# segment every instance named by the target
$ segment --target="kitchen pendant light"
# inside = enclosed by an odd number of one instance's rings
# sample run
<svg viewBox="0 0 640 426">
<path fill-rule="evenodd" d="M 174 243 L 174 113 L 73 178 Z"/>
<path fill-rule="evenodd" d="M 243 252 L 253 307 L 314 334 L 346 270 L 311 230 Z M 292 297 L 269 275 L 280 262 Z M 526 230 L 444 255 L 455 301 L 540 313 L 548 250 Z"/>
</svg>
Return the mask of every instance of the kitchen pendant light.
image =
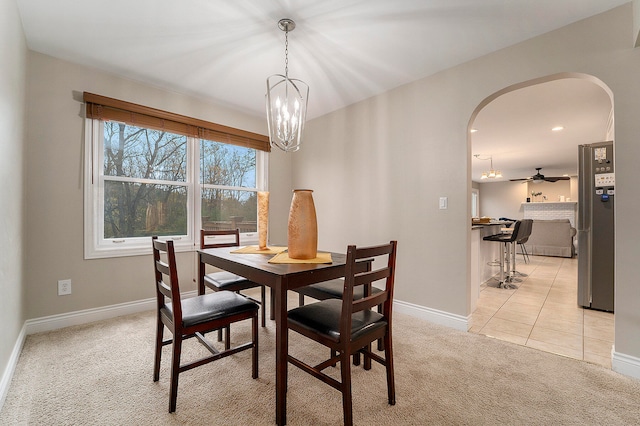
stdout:
<svg viewBox="0 0 640 426">
<path fill-rule="evenodd" d="M 286 152 L 294 152 L 300 148 L 305 123 L 309 88 L 307 84 L 297 79 L 290 79 L 288 75 L 288 33 L 294 29 L 296 25 L 293 20 L 286 18 L 278 21 L 278 27 L 285 32 L 285 75 L 277 74 L 267 77 L 266 107 L 270 144 Z"/>
<path fill-rule="evenodd" d="M 502 178 L 502 174 L 500 170 L 496 170 L 493 168 L 492 159 L 492 155 L 488 158 L 480 158 L 480 154 L 475 154 L 474 156 L 479 159 L 482 160 L 489 160 L 491 161 L 490 166 L 490 170 L 488 171 L 483 172 L 481 176 L 481 179 L 485 179 L 489 178 L 491 179 L 498 178 Z"/>
</svg>

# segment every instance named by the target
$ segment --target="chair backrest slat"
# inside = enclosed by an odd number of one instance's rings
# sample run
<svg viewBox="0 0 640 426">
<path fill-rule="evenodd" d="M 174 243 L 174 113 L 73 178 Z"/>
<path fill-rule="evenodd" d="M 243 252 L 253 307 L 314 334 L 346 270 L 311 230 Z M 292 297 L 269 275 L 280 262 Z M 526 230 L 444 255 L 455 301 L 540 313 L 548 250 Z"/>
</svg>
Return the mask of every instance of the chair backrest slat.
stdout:
<svg viewBox="0 0 640 426">
<path fill-rule="evenodd" d="M 364 285 L 384 279 L 386 279 L 391 273 L 390 269 L 386 267 L 386 268 L 377 269 L 372 271 L 368 272 L 361 273 L 355 276 L 354 277 L 354 286 Z"/>
<path fill-rule="evenodd" d="M 367 247 L 362 247 L 356 248 L 356 253 L 357 259 L 361 259 L 369 257 L 373 258 L 389 254 L 389 243 L 384 245 L 373 246 Z"/>
<path fill-rule="evenodd" d="M 214 248 L 227 247 L 239 246 L 240 244 L 239 229 L 221 230 L 206 230 L 202 229 L 200 233 L 200 249 Z M 223 242 L 207 243 L 205 238 L 209 236 L 234 236 L 235 240 L 231 242 Z"/>
<path fill-rule="evenodd" d="M 156 269 L 157 269 L 163 274 L 169 276 L 170 274 L 170 272 L 169 265 L 161 260 L 160 261 L 156 261 Z"/>
<path fill-rule="evenodd" d="M 157 281 L 157 290 L 164 296 L 170 299 L 172 299 L 172 291 L 170 286 L 168 285 L 163 281 L 159 281 L 158 283 Z"/>
<path fill-rule="evenodd" d="M 352 314 L 363 310 L 372 308 L 381 304 L 385 302 L 388 298 L 388 292 L 384 291 L 356 300 L 355 299 L 353 303 Z"/>
</svg>

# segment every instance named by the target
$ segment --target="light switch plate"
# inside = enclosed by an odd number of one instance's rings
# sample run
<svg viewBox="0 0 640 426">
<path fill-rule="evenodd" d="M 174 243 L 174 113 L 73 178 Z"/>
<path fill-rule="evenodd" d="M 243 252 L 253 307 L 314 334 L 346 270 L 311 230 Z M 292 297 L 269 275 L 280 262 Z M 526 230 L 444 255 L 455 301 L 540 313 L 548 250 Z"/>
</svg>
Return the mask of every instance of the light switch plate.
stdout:
<svg viewBox="0 0 640 426">
<path fill-rule="evenodd" d="M 447 209 L 448 200 L 447 197 L 440 197 L 439 200 L 439 209 Z"/>
</svg>

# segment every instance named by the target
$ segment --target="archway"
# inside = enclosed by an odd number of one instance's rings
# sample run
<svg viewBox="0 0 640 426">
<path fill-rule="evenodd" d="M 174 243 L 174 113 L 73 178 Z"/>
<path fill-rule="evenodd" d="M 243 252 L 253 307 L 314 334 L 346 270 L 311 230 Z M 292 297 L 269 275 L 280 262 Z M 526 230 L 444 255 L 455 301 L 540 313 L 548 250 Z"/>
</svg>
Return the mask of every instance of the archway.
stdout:
<svg viewBox="0 0 640 426">
<path fill-rule="evenodd" d="M 606 140 L 613 140 L 613 95 L 610 89 L 600 80 L 592 76 L 578 73 L 560 73 L 516 84 L 505 88 L 487 97 L 475 109 L 469 121 L 468 131 L 469 163 L 473 164 L 475 154 L 481 154 L 487 156 L 493 156 L 493 165 L 496 169 L 501 168 L 505 179 L 494 179 L 491 184 L 472 182 L 472 190 L 479 190 L 481 199 L 483 194 L 501 194 L 492 203 L 493 207 L 509 202 L 512 208 L 505 209 L 508 213 L 499 215 L 519 219 L 523 217 L 521 206 L 528 194 L 527 185 L 523 185 L 519 182 L 510 182 L 510 178 L 531 176 L 534 172 L 533 168 L 549 166 L 552 171 L 546 176 L 556 176 L 559 169 L 553 169 L 554 162 L 536 159 L 534 164 L 529 158 L 528 170 L 522 170 L 517 167 L 513 167 L 517 161 L 513 160 L 518 156 L 523 156 L 523 151 L 531 153 L 530 157 L 543 158 L 534 156 L 535 146 L 520 149 L 526 144 L 531 143 L 527 138 L 520 135 L 513 135 L 507 138 L 510 144 L 507 150 L 502 149 L 503 158 L 496 162 L 495 144 L 490 152 L 479 152 L 474 145 L 474 138 L 486 130 L 486 119 L 483 123 L 483 114 L 492 109 L 492 105 L 498 104 L 506 99 L 517 98 L 519 93 L 528 94 L 543 92 L 550 87 L 559 88 L 564 85 L 589 88 L 585 92 L 595 93 L 598 101 L 605 104 L 598 111 L 599 116 L 597 120 L 601 130 L 592 137 L 582 136 L 578 142 L 573 141 L 571 146 L 567 147 L 573 154 L 575 164 L 574 171 L 567 171 L 573 176 L 577 170 L 577 145 L 599 142 Z M 557 319 L 549 319 L 544 310 L 542 304 L 537 314 L 524 314 L 519 317 L 514 311 L 519 310 L 524 311 L 528 309 L 523 304 L 535 305 L 534 297 L 528 300 L 524 297 L 526 292 L 519 290 L 513 292 L 513 298 L 503 292 L 500 296 L 506 297 L 502 302 L 503 306 L 511 304 L 511 311 L 494 312 L 504 321 L 501 327 L 496 325 L 500 322 L 493 317 L 488 320 L 482 318 L 476 321 L 472 312 L 472 324 L 470 330 L 495 337 L 553 352 L 559 353 L 576 358 L 585 359 L 603 364 L 604 359 L 593 359 L 597 356 L 602 357 L 602 353 L 606 354 L 610 365 L 610 347 L 605 351 L 600 351 L 600 355 L 586 352 L 593 340 L 587 344 L 584 334 L 581 336 L 580 347 L 583 351 L 580 358 L 575 353 L 569 350 L 565 352 L 551 343 L 553 338 L 546 342 L 536 342 L 535 339 L 543 340 L 540 332 L 545 326 L 550 329 L 549 335 L 555 334 L 558 339 L 566 332 L 567 340 L 571 340 L 570 333 L 577 333 L 577 328 L 569 324 L 563 324 Z M 556 153 L 559 158 L 562 148 L 559 144 L 562 138 L 548 136 L 556 145 L 551 148 L 546 147 L 548 156 Z M 566 297 L 567 309 L 579 309 L 576 302 L 577 296 L 574 290 L 566 290 L 574 294 L 567 293 L 571 297 Z M 588 312 L 581 320 L 580 332 L 582 333 L 584 321 L 593 322 L 593 317 L 597 318 L 600 313 Z M 561 116 L 557 121 L 548 123 L 546 131 L 550 132 L 552 127 L 563 123 Z M 544 267 L 546 268 L 552 264 L 558 264 L 557 274 L 563 261 L 553 258 Z M 556 293 L 562 291 L 559 284 L 556 288 L 550 287 L 546 297 L 551 300 L 552 290 Z M 572 190 L 566 197 L 577 201 L 577 190 Z M 498 207 L 486 215 L 493 217 L 499 217 L 496 212 L 504 210 Z M 611 345 L 613 342 L 613 317 L 609 315 L 610 319 L 611 339 Z M 569 264 L 573 262 L 573 269 L 577 269 L 577 261 L 568 259 L 565 263 Z M 470 131 L 476 128 L 478 123 L 482 123 L 477 134 Z M 568 129 L 574 131 L 579 122 L 574 122 Z M 580 102 L 573 107 L 573 112 L 580 111 Z M 571 185 L 577 187 L 577 178 L 571 178 Z M 514 114 L 518 112 L 518 108 L 514 107 L 508 114 Z M 479 176 L 472 175 L 472 180 L 479 181 Z M 505 327 L 509 320 L 513 328 Z M 558 311 L 563 310 L 563 306 L 556 306 Z M 524 290 L 528 279 L 525 279 L 525 285 L 520 287 Z M 524 117 L 529 121 L 535 121 L 530 117 Z M 494 189 L 484 191 L 481 187 Z M 470 293 L 473 297 L 474 288 L 471 288 Z M 485 216 L 482 206 L 479 211 Z M 518 175 L 508 174 L 515 172 L 510 167 L 515 170 Z M 568 277 L 564 276 L 560 278 L 566 281 Z M 579 322 L 578 318 L 573 318 L 572 321 Z M 530 283 L 534 282 L 536 278 L 531 278 Z M 487 327 L 484 331 L 478 326 Z M 524 109 L 531 115 L 531 110 Z M 574 277 L 574 285 L 578 277 Z M 506 162 L 499 161 L 508 158 Z M 549 201 L 556 201 L 554 193 L 554 199 Z M 560 195 L 556 198 L 559 202 Z M 534 106 L 537 102 L 531 102 Z M 517 121 L 512 118 L 508 120 Z M 505 125 L 503 120 L 501 126 Z"/>
</svg>

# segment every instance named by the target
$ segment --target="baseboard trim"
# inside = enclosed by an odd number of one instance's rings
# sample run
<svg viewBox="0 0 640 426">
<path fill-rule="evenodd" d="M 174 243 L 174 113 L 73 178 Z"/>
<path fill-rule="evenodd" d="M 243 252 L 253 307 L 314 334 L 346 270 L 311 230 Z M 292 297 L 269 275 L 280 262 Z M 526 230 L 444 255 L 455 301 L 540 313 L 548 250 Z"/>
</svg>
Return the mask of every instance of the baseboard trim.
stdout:
<svg viewBox="0 0 640 426">
<path fill-rule="evenodd" d="M 619 373 L 636 379 L 640 379 L 640 358 L 635 357 L 614 351 L 613 349 L 612 354 L 612 370 Z"/>
<path fill-rule="evenodd" d="M 14 373 L 26 338 L 26 327 L 24 324 L 19 334 L 4 372 L 0 381 L 0 410 L 1 410 L 5 402 Z"/>
<path fill-rule="evenodd" d="M 143 311 L 150 310 L 155 307 L 155 298 L 151 298 L 138 301 L 89 309 L 27 320 L 25 323 L 28 334 L 50 331 L 70 326 L 79 325 Z"/>
<path fill-rule="evenodd" d="M 394 300 L 394 309 L 398 312 L 404 313 L 408 315 L 426 320 L 430 322 L 449 327 L 458 330 L 466 332 L 468 330 L 469 318 L 447 312 L 429 308 L 407 302 L 396 300 Z"/>
<path fill-rule="evenodd" d="M 27 320 L 25 323 L 27 335 L 42 332 L 54 330 L 75 325 L 79 325 L 126 315 L 155 309 L 156 303 L 156 297 L 146 299 L 118 304 L 55 315 Z M 182 293 L 182 297 L 186 298 L 195 296 L 198 292 L 193 291 Z"/>
</svg>

